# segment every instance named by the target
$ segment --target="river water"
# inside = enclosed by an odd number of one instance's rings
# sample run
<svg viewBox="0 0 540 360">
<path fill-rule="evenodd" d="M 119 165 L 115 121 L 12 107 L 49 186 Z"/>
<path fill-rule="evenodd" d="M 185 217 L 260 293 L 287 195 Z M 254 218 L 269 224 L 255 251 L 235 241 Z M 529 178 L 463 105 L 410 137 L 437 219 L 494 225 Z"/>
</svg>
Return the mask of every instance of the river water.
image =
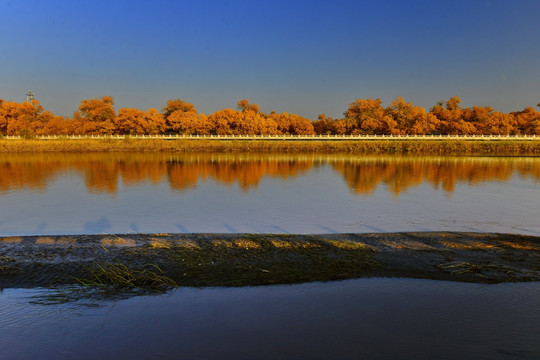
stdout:
<svg viewBox="0 0 540 360">
<path fill-rule="evenodd" d="M 130 298 L 126 300 L 106 300 L 86 299 L 71 303 L 42 305 L 39 298 L 50 294 L 48 289 L 9 289 L 0 294 L 0 359 L 297 359 L 490 359 L 540 359 L 540 282 L 485 285 L 414 279 L 381 279 L 373 278 L 324 283 L 236 288 L 209 288 L 205 289 L 183 288 L 171 294 Z"/>
<path fill-rule="evenodd" d="M 66 234 L 212 232 L 255 233 L 317 233 L 431 231 L 465 231 L 498 232 L 540 235 L 540 157 L 437 157 L 319 155 L 315 154 L 256 154 L 105 153 L 101 154 L 2 154 L 0 158 L 0 235 L 43 235 Z"/>
<path fill-rule="evenodd" d="M 72 234 L 198 232 L 322 233 L 349 232 L 453 231 L 499 232 L 540 235 L 540 157 L 431 157 L 280 154 L 236 154 L 120 153 L 116 154 L 1 154 L 0 159 L 0 236 Z M 118 299 L 86 299 L 65 303 L 50 303 L 49 289 L 0 289 L 0 359 L 116 359 L 120 358 L 207 359 L 468 359 L 540 359 L 540 283 L 487 285 L 467 284 L 427 280 L 378 278 L 281 286 L 194 289 L 186 287 L 169 294 Z"/>
</svg>

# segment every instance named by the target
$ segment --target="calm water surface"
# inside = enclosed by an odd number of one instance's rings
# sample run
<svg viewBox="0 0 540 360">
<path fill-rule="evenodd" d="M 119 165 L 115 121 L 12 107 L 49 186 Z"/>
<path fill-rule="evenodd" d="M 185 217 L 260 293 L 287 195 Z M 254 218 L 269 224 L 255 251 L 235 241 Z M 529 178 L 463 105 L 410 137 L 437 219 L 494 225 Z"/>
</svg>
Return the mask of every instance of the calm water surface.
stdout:
<svg viewBox="0 0 540 360">
<path fill-rule="evenodd" d="M 121 154 L 2 154 L 0 158 L 0 235 L 77 234 L 160 232 L 232 232 L 299 233 L 426 231 L 474 231 L 501 232 L 540 235 L 540 157 L 415 157 L 381 156 L 210 154 Z"/>
<path fill-rule="evenodd" d="M 0 359 L 321 359 L 540 359 L 540 282 L 487 285 L 408 279 L 359 279 L 338 282 L 244 288 L 215 288 L 201 289 L 185 288 L 168 295 L 138 297 L 120 301 L 81 300 L 73 303 L 54 305 L 39 305 L 30 303 L 49 292 L 44 289 L 23 290 L 9 289 L 0 294 Z"/>
<path fill-rule="evenodd" d="M 124 233 L 137 232 L 243 232 L 304 233 L 422 231 L 484 231 L 540 235 L 540 158 L 436 157 L 215 154 L 4 154 L 0 155 L 0 236 L 19 235 Z M 360 279 L 337 282 L 250 288 L 183 289 L 167 295 L 138 297 L 125 300 L 87 300 L 53 305 L 34 304 L 50 291 L 43 289 L 7 289 L 0 293 L 0 359 L 146 358 L 231 359 L 435 359 L 540 359 L 540 283 L 484 285 L 405 279 Z"/>
</svg>

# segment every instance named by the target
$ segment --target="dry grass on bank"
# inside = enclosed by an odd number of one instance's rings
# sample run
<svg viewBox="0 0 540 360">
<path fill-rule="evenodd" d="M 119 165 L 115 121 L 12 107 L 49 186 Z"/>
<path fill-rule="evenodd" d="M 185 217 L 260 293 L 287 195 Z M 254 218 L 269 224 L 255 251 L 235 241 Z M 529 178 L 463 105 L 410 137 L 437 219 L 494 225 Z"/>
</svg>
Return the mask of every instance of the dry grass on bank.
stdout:
<svg viewBox="0 0 540 360">
<path fill-rule="evenodd" d="M 228 140 L 224 141 L 208 140 L 176 140 L 132 139 L 120 139 L 45 140 L 26 139 L 22 140 L 0 140 L 0 152 L 130 152 L 235 152 L 284 153 L 294 152 L 303 153 L 329 153 L 374 154 L 386 153 L 393 154 L 416 154 L 437 155 L 441 154 L 456 155 L 540 155 L 540 141 L 500 141 L 434 140 L 366 140 L 344 141 L 328 141 L 248 140 Z"/>
</svg>

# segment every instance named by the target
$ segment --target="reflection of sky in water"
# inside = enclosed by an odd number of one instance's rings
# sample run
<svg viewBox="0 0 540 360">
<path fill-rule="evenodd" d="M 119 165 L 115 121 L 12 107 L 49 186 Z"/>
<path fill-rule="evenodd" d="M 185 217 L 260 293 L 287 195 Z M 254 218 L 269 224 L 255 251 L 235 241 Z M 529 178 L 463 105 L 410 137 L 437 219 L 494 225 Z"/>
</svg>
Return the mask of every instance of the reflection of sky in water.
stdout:
<svg viewBox="0 0 540 360">
<path fill-rule="evenodd" d="M 231 185 L 211 177 L 195 179 L 194 185 L 181 191 L 174 190 L 165 176 L 156 181 L 139 181 L 126 184 L 120 176 L 112 185 L 117 190 L 113 193 L 90 191 L 80 171 L 60 171 L 37 191 L 12 191 L 0 195 L 0 235 L 59 234 L 153 232 L 242 232 L 297 233 L 431 231 L 479 231 L 517 233 L 540 235 L 538 209 L 540 187 L 538 181 L 510 172 L 507 181 L 477 181 L 472 185 L 466 180 L 457 180 L 451 193 L 424 180 L 402 189 L 398 195 L 388 189 L 395 189 L 395 184 L 379 183 L 370 194 L 358 194 L 350 185 L 350 180 L 333 166 L 323 165 L 284 179 L 279 176 L 262 176 L 256 185 L 246 191 L 235 182 Z"/>
<path fill-rule="evenodd" d="M 77 302 L 52 305 L 35 305 L 28 302 L 41 300 L 35 295 L 48 296 L 52 291 L 45 289 L 8 289 L 0 295 L 0 327 L 4 332 L 0 340 L 1 355 L 8 359 L 22 358 L 27 359 L 41 358 L 68 359 L 78 358 L 213 359 L 486 359 L 538 359 L 540 355 L 540 313 L 540 282 L 489 285 L 413 279 L 387 279 L 373 278 L 297 285 L 199 289 L 182 288 L 171 294 L 156 296 L 144 296 L 118 301 L 102 301 L 94 299 L 82 299 Z"/>
</svg>

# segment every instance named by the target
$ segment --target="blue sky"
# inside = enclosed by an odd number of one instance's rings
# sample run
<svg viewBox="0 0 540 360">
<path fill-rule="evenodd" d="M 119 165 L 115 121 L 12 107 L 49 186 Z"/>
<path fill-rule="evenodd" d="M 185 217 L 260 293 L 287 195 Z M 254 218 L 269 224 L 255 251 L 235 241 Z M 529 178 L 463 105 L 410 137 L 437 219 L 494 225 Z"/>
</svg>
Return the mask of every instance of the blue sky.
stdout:
<svg viewBox="0 0 540 360">
<path fill-rule="evenodd" d="M 385 105 L 398 96 L 428 109 L 438 101 L 456 95 L 462 98 L 464 106 L 489 105 L 500 111 L 513 111 L 536 105 L 540 100 L 540 0 L 403 1 L 294 1 L 168 1 L 72 0 L 40 1 L 0 0 L 0 98 L 21 102 L 30 88 L 44 107 L 58 114 L 70 116 L 82 100 L 107 95 L 114 96 L 116 107 L 161 108 L 168 99 L 181 98 L 195 104 L 198 110 L 207 114 L 234 105 L 243 97 L 261 105 L 261 111 L 288 111 L 314 119 L 321 113 L 338 118 L 356 98 L 381 98 Z"/>
</svg>

